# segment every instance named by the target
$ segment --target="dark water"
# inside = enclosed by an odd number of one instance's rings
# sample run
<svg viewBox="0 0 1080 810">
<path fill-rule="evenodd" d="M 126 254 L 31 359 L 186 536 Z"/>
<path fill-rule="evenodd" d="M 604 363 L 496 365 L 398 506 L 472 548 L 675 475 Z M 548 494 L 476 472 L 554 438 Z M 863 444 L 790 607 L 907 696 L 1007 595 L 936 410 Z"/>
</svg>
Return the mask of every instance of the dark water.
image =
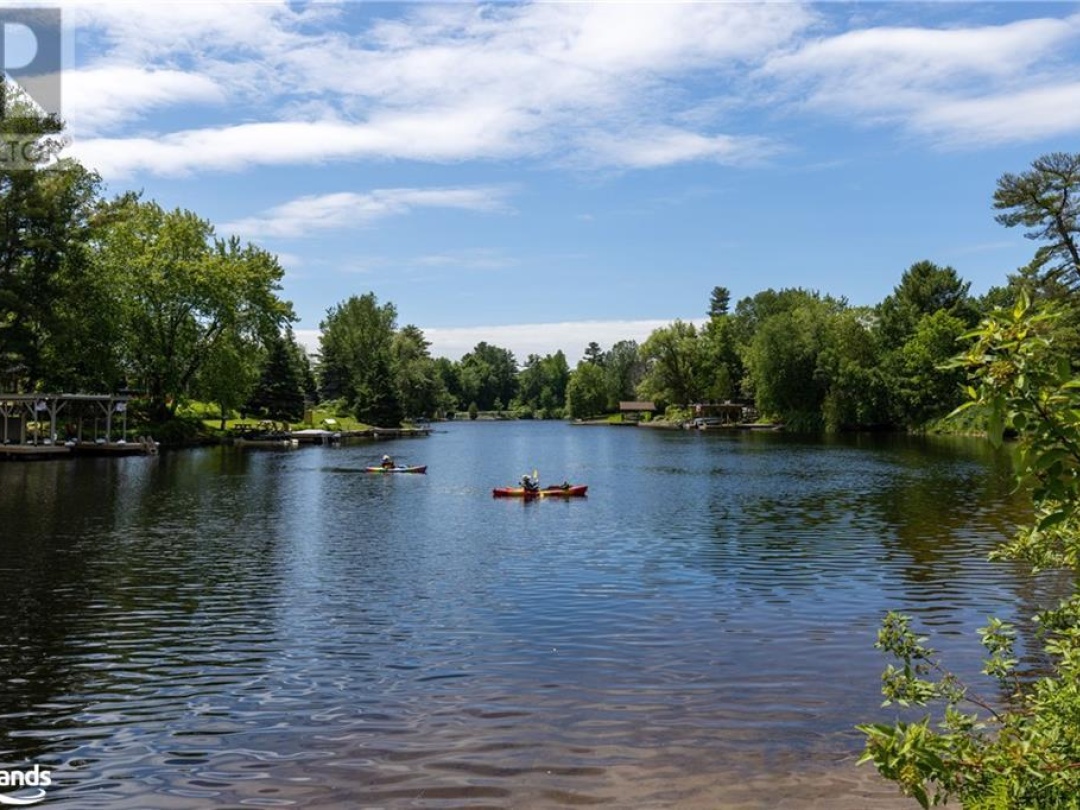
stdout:
<svg viewBox="0 0 1080 810">
<path fill-rule="evenodd" d="M 878 689 L 884 661 L 872 647 L 878 620 L 891 607 L 916 614 L 956 669 L 977 679 L 980 652 L 972 631 L 992 613 L 1009 619 L 1031 614 L 1039 586 L 1006 565 L 985 563 L 986 551 L 1025 516 L 1022 500 L 1010 496 L 1008 461 L 977 440 L 841 439 L 821 442 L 774 434 L 713 435 L 528 423 L 443 425 L 432 437 L 377 445 L 273 451 L 218 448 L 139 458 L 0 465 L 0 761 L 52 769 L 48 808 L 318 807 L 908 807 L 867 767 L 854 767 L 861 742 L 854 723 L 886 719 Z M 492 499 L 489 491 L 536 467 L 544 484 L 569 480 L 590 484 L 587 500 L 531 502 Z M 356 471 L 388 449 L 400 462 L 429 464 L 427 476 L 367 476 Z"/>
</svg>

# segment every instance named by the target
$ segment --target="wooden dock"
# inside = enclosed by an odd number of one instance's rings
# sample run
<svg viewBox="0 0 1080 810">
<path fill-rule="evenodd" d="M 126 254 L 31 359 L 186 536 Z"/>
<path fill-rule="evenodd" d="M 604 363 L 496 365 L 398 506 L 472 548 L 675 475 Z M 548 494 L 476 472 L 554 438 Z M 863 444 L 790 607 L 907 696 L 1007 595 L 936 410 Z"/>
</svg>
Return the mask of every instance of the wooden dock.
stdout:
<svg viewBox="0 0 1080 810">
<path fill-rule="evenodd" d="M 365 430 L 341 431 L 341 439 L 360 439 L 379 440 L 403 438 L 416 438 L 429 436 L 431 432 L 431 427 L 422 428 L 372 428 Z"/>
<path fill-rule="evenodd" d="M 4 444 L 0 446 L 0 459 L 16 461 L 20 460 L 27 461 L 63 457 L 71 457 L 70 448 L 63 445 Z"/>
<path fill-rule="evenodd" d="M 157 454 L 158 444 L 149 440 L 128 442 L 80 442 L 64 444 L 0 444 L 0 460 L 19 461 L 26 461 L 77 457 L 81 456 L 116 457 Z"/>
<path fill-rule="evenodd" d="M 363 430 L 343 430 L 305 429 L 289 431 L 277 430 L 269 431 L 254 425 L 241 424 L 235 427 L 231 443 L 237 446 L 262 447 L 288 447 L 300 444 L 331 445 L 354 440 L 359 441 L 377 441 L 395 439 L 424 437 L 430 435 L 431 427 L 401 428 L 371 428 Z"/>
</svg>

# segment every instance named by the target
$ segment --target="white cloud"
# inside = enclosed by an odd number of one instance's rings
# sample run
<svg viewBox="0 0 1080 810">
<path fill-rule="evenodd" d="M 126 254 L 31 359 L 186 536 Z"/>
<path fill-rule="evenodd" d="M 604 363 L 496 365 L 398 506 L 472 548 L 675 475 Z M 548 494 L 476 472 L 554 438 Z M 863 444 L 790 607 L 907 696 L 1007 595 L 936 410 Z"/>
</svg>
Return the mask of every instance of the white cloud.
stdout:
<svg viewBox="0 0 1080 810">
<path fill-rule="evenodd" d="M 945 29 L 877 28 L 851 31 L 812 42 L 770 60 L 759 75 L 780 82 L 773 98 L 783 100 L 802 98 L 804 107 L 869 123 L 898 123 L 918 134 L 954 144 L 1019 141 L 1077 131 L 1075 70 L 1060 70 L 1061 56 L 1080 45 L 1080 14 L 1068 18 L 1024 20 L 1003 25 Z M 1046 117 L 1041 121 L 1032 120 L 1029 115 Z"/>
<path fill-rule="evenodd" d="M 73 3 L 75 24 L 86 31 L 88 62 L 69 74 L 76 100 L 68 105 L 73 132 L 80 135 L 71 151 L 111 180 L 139 173 L 169 175 L 339 161 L 394 159 L 441 163 L 532 158 L 592 167 L 653 168 L 698 161 L 750 166 L 786 150 L 747 113 L 822 112 L 862 124 L 898 125 L 917 135 L 956 144 L 982 140 L 964 112 L 987 124 L 991 140 L 1001 142 L 1077 132 L 1075 119 L 1064 107 L 1074 100 L 1070 64 L 1080 38 L 1080 15 L 969 27 L 867 27 L 809 39 L 825 18 L 802 3 L 575 3 L 403 5 L 389 18 L 370 5 L 365 29 L 348 31 L 342 23 L 353 11 L 340 3 L 232 2 Z M 135 134 L 120 128 L 149 112 L 181 111 L 188 127 Z M 1059 100 L 1041 127 L 1008 111 L 1018 102 L 1040 116 Z"/>
<path fill-rule="evenodd" d="M 709 161 L 732 165 L 745 165 L 758 162 L 783 150 L 780 145 L 765 138 L 756 137 L 708 136 L 667 127 L 658 128 L 622 136 L 593 135 L 590 151 L 607 163 L 625 167 L 650 168 L 692 161 Z"/>
<path fill-rule="evenodd" d="M 257 122 L 194 127 L 184 131 L 80 140 L 74 153 L 112 178 L 139 172 L 171 175 L 272 165 L 386 157 L 438 162 L 584 153 L 592 164 L 647 167 L 722 155 L 731 162 L 754 151 L 757 141 L 748 139 L 735 150 L 714 119 L 708 135 L 675 124 L 691 102 L 670 91 L 681 79 L 704 73 L 729 73 L 790 39 L 813 19 L 801 5 L 745 4 L 640 4 L 632 8 L 607 4 L 441 5 L 407 8 L 403 18 L 375 21 L 368 30 L 351 34 L 312 24 L 314 14 L 333 19 L 336 9 L 301 13 L 280 2 L 225 4 L 123 4 L 81 5 L 77 21 L 96 34 L 98 59 L 76 73 L 89 94 L 110 99 L 117 107 L 93 128 L 98 132 L 131 116 L 139 105 L 118 100 L 108 69 L 143 69 L 134 94 L 157 98 L 150 74 L 184 65 L 183 79 L 204 94 L 209 86 L 221 89 L 238 115 Z M 186 88 L 175 99 L 177 107 L 206 97 Z M 316 121 L 297 112 L 322 108 Z M 621 132 L 633 132 L 631 147 Z"/>
<path fill-rule="evenodd" d="M 226 233 L 234 233 L 248 239 L 267 237 L 284 238 L 306 236 L 317 232 L 360 226 L 385 217 L 405 215 L 418 208 L 444 208 L 485 212 L 505 211 L 507 189 L 492 187 L 414 189 L 410 188 L 378 189 L 366 193 L 344 192 L 300 197 L 272 208 L 259 215 L 229 222 L 220 226 L 219 230 Z"/>
<path fill-rule="evenodd" d="M 130 66 L 102 66 L 83 70 L 68 71 L 62 74 L 64 105 L 63 114 L 77 134 L 105 130 L 143 116 L 149 111 L 181 103 L 201 103 L 219 105 L 225 101 L 225 95 L 221 87 L 209 77 L 182 71 L 166 69 L 149 70 Z"/>
<path fill-rule="evenodd" d="M 832 82 L 869 76 L 894 87 L 946 85 L 956 80 L 974 77 L 1004 77 L 1019 75 L 1077 37 L 1079 16 L 1065 19 L 1033 19 L 997 26 L 940 29 L 887 27 L 856 30 L 810 42 L 792 53 L 772 59 L 767 72 L 820 78 Z"/>
<path fill-rule="evenodd" d="M 65 24 L 78 30 L 83 37 L 95 36 L 95 43 L 107 50 L 109 60 L 134 64 L 185 57 L 191 58 L 230 57 L 238 51 L 243 55 L 263 54 L 285 49 L 304 40 L 300 25 L 332 18 L 337 12 L 332 3 L 304 3 L 302 8 L 284 0 L 226 1 L 203 0 L 182 3 L 148 0 L 64 0 Z"/>
<path fill-rule="evenodd" d="M 1080 131 L 1080 82 L 1034 89 L 1011 94 L 972 99 L 948 100 L 922 110 L 914 117 L 913 126 L 931 135 L 942 137 L 953 143 L 1005 143 L 1063 136 Z"/>
<path fill-rule="evenodd" d="M 410 262 L 413 266 L 425 268 L 451 268 L 457 270 L 498 270 L 516 266 L 520 262 L 516 259 L 505 255 L 494 249 L 479 248 L 470 250 L 457 251 L 419 256 Z"/>
<path fill-rule="evenodd" d="M 488 156 L 518 154 L 513 122 L 499 118 L 497 110 L 490 116 L 481 110 L 455 110 L 442 115 L 435 113 L 386 117 L 366 125 L 336 121 L 251 123 L 213 128 L 186 130 L 157 137 L 77 139 L 69 151 L 83 162 L 111 179 L 142 172 L 168 176 L 181 176 L 200 171 L 234 171 L 256 166 L 303 165 L 333 160 L 392 157 L 431 161 L 460 160 L 475 156 L 478 150 Z"/>
</svg>

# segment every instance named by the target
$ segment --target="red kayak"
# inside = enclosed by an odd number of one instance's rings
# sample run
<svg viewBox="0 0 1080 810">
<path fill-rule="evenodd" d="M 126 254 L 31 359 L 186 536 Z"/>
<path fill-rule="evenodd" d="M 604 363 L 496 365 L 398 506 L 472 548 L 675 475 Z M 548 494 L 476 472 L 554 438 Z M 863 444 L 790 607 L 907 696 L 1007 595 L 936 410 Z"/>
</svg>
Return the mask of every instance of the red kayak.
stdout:
<svg viewBox="0 0 1080 810">
<path fill-rule="evenodd" d="M 372 473 L 417 473 L 421 474 L 426 472 L 427 467 L 425 466 L 388 467 L 376 466 L 365 467 L 365 472 Z"/>
<path fill-rule="evenodd" d="M 553 497 L 582 497 L 586 495 L 587 485 L 562 485 L 545 487 L 538 490 L 527 490 L 522 487 L 505 487 L 493 489 L 493 497 L 517 497 L 530 498 Z"/>
</svg>

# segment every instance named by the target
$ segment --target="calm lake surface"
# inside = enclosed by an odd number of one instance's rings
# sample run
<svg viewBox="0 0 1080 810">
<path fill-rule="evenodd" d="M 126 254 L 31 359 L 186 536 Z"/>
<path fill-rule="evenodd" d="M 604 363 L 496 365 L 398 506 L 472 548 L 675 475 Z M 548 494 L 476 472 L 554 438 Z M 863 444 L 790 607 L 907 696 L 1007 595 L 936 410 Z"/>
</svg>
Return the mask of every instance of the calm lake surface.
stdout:
<svg viewBox="0 0 1080 810">
<path fill-rule="evenodd" d="M 779 434 L 723 435 L 540 423 L 449 423 L 425 439 L 289 451 L 213 448 L 141 458 L 0 464 L 0 765 L 51 768 L 50 808 L 437 807 L 911 808 L 867 766 L 854 766 L 863 741 L 854 724 L 889 719 L 878 688 L 885 659 L 872 648 L 878 622 L 888 608 L 915 614 L 954 668 L 978 681 L 980 649 L 973 632 L 989 616 L 1027 617 L 1052 581 L 1034 582 L 1008 565 L 986 563 L 986 552 L 1026 516 L 1023 500 L 1010 495 L 1009 460 L 980 440 L 856 437 L 817 440 Z M 587 482 L 587 499 L 529 501 L 492 499 L 491 491 L 537 468 L 543 483 Z M 430 467 L 427 476 L 375 476 L 357 472 L 384 453 Z"/>
</svg>

